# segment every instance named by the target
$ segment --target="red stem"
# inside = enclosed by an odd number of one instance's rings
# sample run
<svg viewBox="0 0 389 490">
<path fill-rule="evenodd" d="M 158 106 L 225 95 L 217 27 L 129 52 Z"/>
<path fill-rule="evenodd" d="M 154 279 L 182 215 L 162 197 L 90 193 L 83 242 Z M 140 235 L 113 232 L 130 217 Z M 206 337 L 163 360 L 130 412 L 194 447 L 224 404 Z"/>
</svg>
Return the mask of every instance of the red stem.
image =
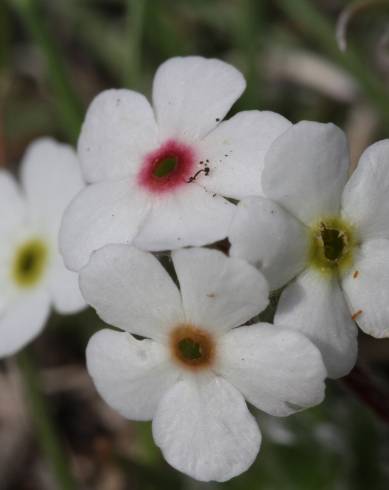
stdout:
<svg viewBox="0 0 389 490">
<path fill-rule="evenodd" d="M 360 365 L 356 365 L 352 371 L 345 377 L 340 380 L 349 390 L 353 392 L 356 397 L 366 405 L 384 422 L 389 423 L 389 393 L 383 390 L 381 386 L 372 377 L 367 370 L 363 369 Z"/>
</svg>

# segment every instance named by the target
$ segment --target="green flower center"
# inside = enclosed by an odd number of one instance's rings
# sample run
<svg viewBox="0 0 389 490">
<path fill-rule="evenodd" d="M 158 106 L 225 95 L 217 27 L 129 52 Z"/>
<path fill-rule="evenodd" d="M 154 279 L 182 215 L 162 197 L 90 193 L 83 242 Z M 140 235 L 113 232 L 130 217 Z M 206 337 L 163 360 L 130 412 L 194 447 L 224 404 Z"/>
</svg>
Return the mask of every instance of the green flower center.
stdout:
<svg viewBox="0 0 389 490">
<path fill-rule="evenodd" d="M 47 262 L 48 254 L 47 246 L 40 239 L 32 239 L 25 243 L 17 249 L 14 259 L 12 270 L 13 279 L 14 279 L 18 286 L 25 287 L 29 287 L 35 285 L 41 279 Z"/>
<path fill-rule="evenodd" d="M 155 177 L 159 178 L 163 178 L 167 176 L 173 172 L 176 168 L 178 163 L 178 158 L 175 156 L 169 156 L 165 158 L 164 158 L 157 162 L 152 172 Z"/>
<path fill-rule="evenodd" d="M 201 344 L 189 338 L 185 338 L 178 342 L 178 348 L 183 358 L 190 361 L 194 360 L 201 359 L 203 355 L 203 350 Z"/>
<path fill-rule="evenodd" d="M 325 228 L 324 223 L 321 232 L 321 239 L 323 246 L 323 252 L 325 257 L 330 261 L 337 261 L 342 258 L 343 253 L 347 246 L 348 238 L 346 234 L 342 231 L 335 229 Z"/>
<path fill-rule="evenodd" d="M 172 358 L 182 366 L 188 369 L 199 369 L 208 368 L 213 364 L 215 353 L 215 343 L 213 337 L 207 332 L 194 326 L 187 324 L 179 325 L 172 331 L 170 341 Z"/>
<path fill-rule="evenodd" d="M 311 265 L 325 274 L 332 273 L 341 273 L 350 268 L 353 262 L 353 251 L 356 245 L 355 232 L 350 225 L 339 218 L 326 218 L 310 228 L 310 238 L 309 261 Z"/>
</svg>

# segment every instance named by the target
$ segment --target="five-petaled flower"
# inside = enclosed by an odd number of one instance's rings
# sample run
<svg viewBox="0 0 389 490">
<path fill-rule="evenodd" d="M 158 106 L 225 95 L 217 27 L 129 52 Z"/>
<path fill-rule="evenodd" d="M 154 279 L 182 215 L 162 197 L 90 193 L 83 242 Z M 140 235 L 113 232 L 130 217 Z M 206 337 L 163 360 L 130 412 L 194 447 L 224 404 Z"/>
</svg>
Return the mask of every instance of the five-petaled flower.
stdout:
<svg viewBox="0 0 389 490">
<path fill-rule="evenodd" d="M 153 86 L 153 109 L 144 95 L 128 90 L 107 90 L 96 97 L 88 110 L 79 141 L 78 150 L 84 177 L 90 185 L 78 195 L 65 213 L 60 235 L 60 246 L 66 265 L 73 270 L 78 270 L 87 263 L 92 252 L 108 243 L 133 244 L 139 248 L 153 251 L 203 245 L 225 238 L 235 209 L 234 205 L 224 197 L 239 199 L 260 192 L 260 172 L 265 153 L 274 139 L 291 125 L 285 118 L 272 112 L 248 111 L 239 113 L 227 121 L 220 122 L 246 87 L 240 71 L 220 60 L 197 57 L 171 58 L 161 65 L 156 74 Z"/>
<path fill-rule="evenodd" d="M 1 211 L 0 232 L 0 284 L 1 288 L 0 303 L 0 357 L 7 356 L 18 351 L 38 334 L 44 326 L 50 310 L 50 303 L 59 313 L 72 313 L 81 309 L 85 304 L 80 293 L 76 274 L 67 270 L 64 265 L 57 246 L 57 237 L 63 211 L 70 201 L 83 186 L 81 174 L 75 153 L 69 146 L 58 144 L 50 139 L 41 139 L 32 144 L 27 151 L 21 166 L 21 189 L 19 189 L 14 178 L 5 170 L 0 170 L 0 207 Z"/>
<path fill-rule="evenodd" d="M 153 420 L 153 436 L 168 462 L 176 468 L 199 480 L 225 481 L 244 471 L 252 464 L 259 450 L 261 439 L 259 429 L 244 400 L 264 411 L 277 416 L 285 416 L 322 401 L 324 394 L 324 380 L 326 373 L 319 350 L 300 333 L 274 325 L 259 323 L 248 326 L 240 326 L 262 311 L 268 303 L 268 286 L 263 276 L 255 267 L 240 259 L 227 257 L 219 251 L 201 248 L 179 250 L 171 254 L 180 289 L 176 285 L 155 257 L 151 254 L 126 245 L 107 245 L 93 254 L 88 265 L 80 272 L 80 286 L 86 300 L 106 322 L 120 328 L 123 332 L 105 329 L 94 335 L 87 346 L 87 366 L 99 392 L 109 404 L 127 418 L 138 420 Z"/>
<path fill-rule="evenodd" d="M 389 273 L 389 140 L 381 141 L 371 146 L 364 152 L 354 173 L 346 184 L 349 167 L 347 143 L 343 132 L 334 125 L 311 122 L 300 122 L 289 129 L 274 142 L 266 156 L 262 179 L 263 192 L 267 198 L 253 197 L 240 201 L 230 232 L 231 255 L 244 258 L 261 267 L 274 290 L 294 279 L 281 294 L 274 321 L 299 330 L 310 338 L 321 349 L 330 377 L 338 377 L 346 374 L 355 363 L 357 352 L 357 336 L 356 321 L 364 332 L 379 338 L 389 336 L 389 305 L 388 301 Z"/>
</svg>

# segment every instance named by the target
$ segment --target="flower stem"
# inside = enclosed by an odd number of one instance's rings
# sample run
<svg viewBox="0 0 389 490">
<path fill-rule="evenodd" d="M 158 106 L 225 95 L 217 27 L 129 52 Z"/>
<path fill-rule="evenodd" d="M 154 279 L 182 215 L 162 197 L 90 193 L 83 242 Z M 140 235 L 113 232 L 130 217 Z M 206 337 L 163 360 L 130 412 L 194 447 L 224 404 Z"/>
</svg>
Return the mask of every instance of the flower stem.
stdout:
<svg viewBox="0 0 389 490">
<path fill-rule="evenodd" d="M 17 359 L 24 386 L 25 391 L 29 404 L 32 418 L 35 425 L 37 436 L 42 450 L 45 454 L 56 480 L 58 490 L 72 490 L 78 488 L 71 473 L 66 455 L 64 451 L 58 434 L 49 413 L 49 408 L 40 388 L 41 385 L 38 371 L 33 359 L 28 352 L 25 350 L 17 355 Z"/>
<path fill-rule="evenodd" d="M 348 375 L 340 380 L 349 390 L 353 392 L 356 397 L 367 406 L 384 422 L 388 424 L 389 422 L 389 394 L 383 390 L 367 371 L 357 364 Z"/>
<path fill-rule="evenodd" d="M 58 47 L 50 34 L 47 24 L 47 20 L 40 0 L 9 0 L 11 5 L 19 15 L 22 21 L 30 32 L 34 40 L 41 50 L 45 58 L 49 77 L 55 96 L 55 100 L 62 122 L 65 131 L 73 143 L 77 140 L 83 116 L 83 107 L 77 95 L 69 82 L 70 78 L 62 61 L 62 56 Z"/>
<path fill-rule="evenodd" d="M 367 67 L 365 62 L 361 58 L 358 52 L 350 46 L 345 53 L 341 52 L 337 44 L 335 27 L 317 9 L 312 2 L 305 0 L 277 0 L 277 2 L 286 15 L 303 28 L 306 33 L 319 45 L 328 56 L 354 76 L 361 89 L 382 116 L 387 125 L 389 122 L 389 93 L 383 81 L 376 77 L 372 70 Z"/>
<path fill-rule="evenodd" d="M 138 88 L 141 71 L 141 44 L 143 32 L 144 13 L 146 0 L 127 0 L 127 36 L 128 50 L 126 50 L 126 55 L 127 57 L 124 64 L 125 69 L 124 78 L 124 85 L 133 88 Z"/>
</svg>

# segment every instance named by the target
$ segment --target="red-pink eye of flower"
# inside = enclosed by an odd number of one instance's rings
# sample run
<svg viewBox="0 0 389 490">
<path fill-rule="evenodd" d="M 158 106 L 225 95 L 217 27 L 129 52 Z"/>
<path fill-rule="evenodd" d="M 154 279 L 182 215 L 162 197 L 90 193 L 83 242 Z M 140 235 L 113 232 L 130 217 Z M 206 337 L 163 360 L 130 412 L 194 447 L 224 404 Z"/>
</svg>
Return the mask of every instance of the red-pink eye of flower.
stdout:
<svg viewBox="0 0 389 490">
<path fill-rule="evenodd" d="M 170 191 L 181 186 L 190 181 L 190 177 L 193 175 L 195 166 L 195 157 L 194 150 L 188 145 L 173 140 L 169 140 L 156 150 L 150 153 L 145 156 L 141 170 L 138 176 L 138 182 L 141 186 L 154 193 L 158 193 Z"/>
</svg>

